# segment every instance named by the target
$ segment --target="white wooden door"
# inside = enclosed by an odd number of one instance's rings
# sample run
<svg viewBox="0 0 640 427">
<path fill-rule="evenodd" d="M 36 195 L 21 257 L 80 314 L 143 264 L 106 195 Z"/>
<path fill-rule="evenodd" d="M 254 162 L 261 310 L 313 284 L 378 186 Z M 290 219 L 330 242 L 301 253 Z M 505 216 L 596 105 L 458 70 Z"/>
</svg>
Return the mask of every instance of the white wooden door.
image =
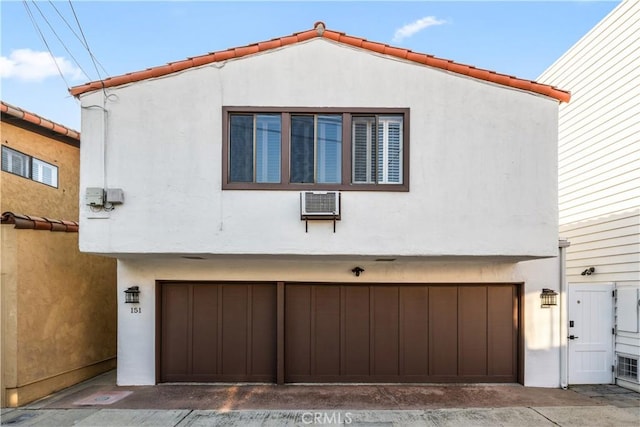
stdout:
<svg viewBox="0 0 640 427">
<path fill-rule="evenodd" d="M 608 384 L 613 383 L 614 376 L 612 371 L 613 361 L 613 284 L 569 284 L 568 315 L 568 376 L 569 384 Z"/>
</svg>

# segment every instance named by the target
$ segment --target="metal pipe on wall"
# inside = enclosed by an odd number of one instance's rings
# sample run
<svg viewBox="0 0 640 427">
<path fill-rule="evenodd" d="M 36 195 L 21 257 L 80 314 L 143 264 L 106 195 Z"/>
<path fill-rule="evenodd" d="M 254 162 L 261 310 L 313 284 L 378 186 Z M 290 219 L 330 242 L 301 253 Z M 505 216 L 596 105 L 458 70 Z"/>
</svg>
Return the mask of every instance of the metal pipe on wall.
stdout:
<svg viewBox="0 0 640 427">
<path fill-rule="evenodd" d="M 560 307 L 559 325 L 560 335 L 560 385 L 562 389 L 568 389 L 568 359 L 567 336 L 568 332 L 567 323 L 567 292 L 568 292 L 566 280 L 566 248 L 570 246 L 570 242 L 565 239 L 559 239 L 559 281 L 560 287 L 559 291 Z"/>
</svg>

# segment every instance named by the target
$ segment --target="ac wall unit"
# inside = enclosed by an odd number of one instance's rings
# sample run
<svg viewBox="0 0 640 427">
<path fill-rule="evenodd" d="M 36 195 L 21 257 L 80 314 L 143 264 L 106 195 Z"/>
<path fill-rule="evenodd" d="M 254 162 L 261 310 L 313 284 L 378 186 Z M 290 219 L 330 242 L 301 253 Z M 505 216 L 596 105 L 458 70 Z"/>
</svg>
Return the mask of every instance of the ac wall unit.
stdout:
<svg viewBox="0 0 640 427">
<path fill-rule="evenodd" d="M 301 211 L 301 219 L 306 220 L 323 219 L 336 220 L 340 219 L 340 192 L 321 192 L 315 191 L 313 192 L 302 192 L 300 195 L 301 199 L 301 203 L 300 207 Z"/>
</svg>

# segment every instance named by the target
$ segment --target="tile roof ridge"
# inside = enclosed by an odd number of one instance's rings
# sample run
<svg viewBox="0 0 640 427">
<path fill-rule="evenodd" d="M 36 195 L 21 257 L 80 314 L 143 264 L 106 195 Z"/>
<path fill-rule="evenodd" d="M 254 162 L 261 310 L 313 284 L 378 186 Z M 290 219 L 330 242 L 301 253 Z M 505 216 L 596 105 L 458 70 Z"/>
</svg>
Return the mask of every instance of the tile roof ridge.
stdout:
<svg viewBox="0 0 640 427">
<path fill-rule="evenodd" d="M 80 141 L 80 132 L 52 121 L 26 110 L 12 105 L 4 101 L 0 101 L 0 111 L 18 119 L 38 126 L 61 135 Z"/>
<path fill-rule="evenodd" d="M 16 229 L 28 229 L 43 230 L 67 232 L 78 232 L 79 228 L 79 223 L 75 221 L 62 220 L 10 212 L 3 212 L 0 221 L 1 224 L 14 224 Z"/>
<path fill-rule="evenodd" d="M 106 88 L 162 76 L 187 69 L 215 62 L 238 58 L 298 43 L 315 38 L 324 38 L 332 41 L 409 61 L 509 87 L 545 95 L 561 102 L 569 102 L 571 96 L 570 92 L 562 90 L 550 85 L 464 64 L 427 54 L 414 52 L 408 49 L 402 48 L 349 35 L 345 33 L 327 29 L 323 21 L 317 21 L 312 29 L 273 39 L 201 55 L 174 62 L 168 64 L 88 83 L 70 88 L 69 92 L 76 97 L 84 93 Z"/>
</svg>

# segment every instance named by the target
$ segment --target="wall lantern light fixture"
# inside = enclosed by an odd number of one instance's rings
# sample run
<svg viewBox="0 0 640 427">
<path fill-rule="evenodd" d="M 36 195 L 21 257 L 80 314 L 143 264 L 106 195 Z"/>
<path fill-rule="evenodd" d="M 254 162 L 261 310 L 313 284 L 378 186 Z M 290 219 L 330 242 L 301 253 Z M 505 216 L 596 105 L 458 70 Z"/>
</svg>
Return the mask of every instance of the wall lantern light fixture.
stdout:
<svg viewBox="0 0 640 427">
<path fill-rule="evenodd" d="M 125 295 L 125 303 L 139 303 L 139 299 L 140 291 L 138 286 L 131 286 L 124 291 Z"/>
<path fill-rule="evenodd" d="M 357 277 L 359 277 L 361 273 L 362 273 L 366 270 L 358 265 L 351 270 L 353 274 Z"/>
<path fill-rule="evenodd" d="M 546 308 L 557 305 L 557 299 L 558 293 L 550 289 L 544 288 L 541 293 L 540 295 L 541 301 L 541 306 L 542 308 Z"/>
<path fill-rule="evenodd" d="M 592 275 L 595 271 L 595 267 L 590 267 L 586 269 L 580 274 L 584 276 L 587 275 Z"/>
</svg>

